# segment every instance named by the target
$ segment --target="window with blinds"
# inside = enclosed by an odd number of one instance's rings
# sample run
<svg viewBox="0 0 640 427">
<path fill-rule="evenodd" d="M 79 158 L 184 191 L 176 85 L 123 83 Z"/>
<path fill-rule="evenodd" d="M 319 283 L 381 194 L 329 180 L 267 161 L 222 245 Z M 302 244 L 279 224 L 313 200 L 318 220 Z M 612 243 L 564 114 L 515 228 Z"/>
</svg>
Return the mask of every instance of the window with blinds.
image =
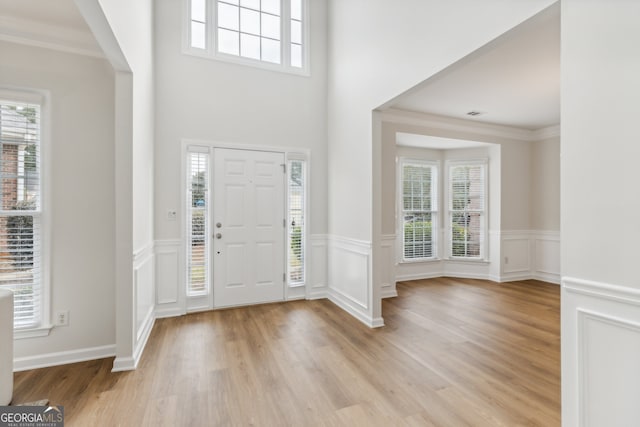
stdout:
<svg viewBox="0 0 640 427">
<path fill-rule="evenodd" d="M 189 5 L 189 49 L 195 53 L 204 54 L 222 59 L 229 58 L 244 61 L 248 64 L 252 62 L 267 63 L 286 70 L 302 70 L 304 66 L 306 21 L 304 15 L 305 0 L 187 0 Z"/>
<path fill-rule="evenodd" d="M 288 195 L 288 211 L 289 233 L 288 268 L 289 286 L 303 285 L 305 278 L 305 194 L 306 166 L 304 160 L 289 160 Z"/>
<path fill-rule="evenodd" d="M 486 204 L 486 163 L 466 163 L 464 164 L 450 164 L 449 169 L 449 198 L 450 210 L 449 214 L 450 220 L 450 256 L 456 258 L 484 258 L 484 245 L 486 234 L 485 210 Z"/>
<path fill-rule="evenodd" d="M 208 238 L 209 232 L 209 210 L 210 206 L 209 195 L 209 152 L 187 151 L 187 204 L 186 208 L 187 216 L 186 220 L 187 230 L 187 296 L 198 296 L 208 294 L 210 285 L 209 270 L 209 257 L 210 243 Z"/>
<path fill-rule="evenodd" d="M 437 256 L 436 248 L 437 222 L 437 167 L 435 163 L 416 160 L 403 160 L 401 162 L 401 208 L 403 247 L 403 260 L 407 261 L 433 258 Z"/>
<path fill-rule="evenodd" d="M 42 324 L 42 309 L 41 234 L 41 215 L 40 118 L 41 108 L 39 104 L 15 102 L 0 99 L 0 179 L 2 203 L 0 213 L 0 286 L 14 291 L 14 325 L 15 329 L 34 328 Z"/>
</svg>

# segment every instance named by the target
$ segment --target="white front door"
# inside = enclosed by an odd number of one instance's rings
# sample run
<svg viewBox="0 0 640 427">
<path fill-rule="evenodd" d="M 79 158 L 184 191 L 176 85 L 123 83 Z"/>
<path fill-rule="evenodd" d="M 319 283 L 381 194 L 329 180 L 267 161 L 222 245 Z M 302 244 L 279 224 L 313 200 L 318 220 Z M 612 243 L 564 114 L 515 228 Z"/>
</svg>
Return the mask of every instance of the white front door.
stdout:
<svg viewBox="0 0 640 427">
<path fill-rule="evenodd" d="M 285 193 L 284 153 L 216 148 L 214 154 L 214 191 L 212 231 L 213 235 L 213 292 L 214 308 L 279 301 L 284 300 L 285 248 Z"/>
</svg>

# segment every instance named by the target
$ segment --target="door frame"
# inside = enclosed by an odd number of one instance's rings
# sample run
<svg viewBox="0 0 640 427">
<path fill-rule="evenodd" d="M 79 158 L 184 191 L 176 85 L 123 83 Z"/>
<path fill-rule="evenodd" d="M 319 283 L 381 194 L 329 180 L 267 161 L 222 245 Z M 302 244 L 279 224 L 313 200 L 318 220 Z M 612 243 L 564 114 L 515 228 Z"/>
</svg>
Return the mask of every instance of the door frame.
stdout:
<svg viewBox="0 0 640 427">
<path fill-rule="evenodd" d="M 306 164 L 305 195 L 305 221 L 308 226 L 304 229 L 304 248 L 305 254 L 309 254 L 309 242 L 311 218 L 310 199 L 309 194 L 311 170 L 311 156 L 309 148 L 283 147 L 264 145 L 231 143 L 227 142 L 190 139 L 181 139 L 180 192 L 180 202 L 178 212 L 180 212 L 180 263 L 179 300 L 183 301 L 182 313 L 214 310 L 213 291 L 213 258 L 210 253 L 208 270 L 209 278 L 209 293 L 204 296 L 191 297 L 187 295 L 186 237 L 187 221 L 186 209 L 187 199 L 187 146 L 197 146 L 208 149 L 210 157 L 209 164 L 210 169 L 209 180 L 210 201 L 214 201 L 213 188 L 213 157 L 215 148 L 283 153 L 286 165 L 291 160 L 304 160 Z M 284 285 L 284 301 L 303 299 L 307 298 L 308 294 L 311 267 L 309 257 L 305 261 L 306 278 L 304 285 L 293 287 L 289 286 L 288 278 Z M 285 214 L 288 218 L 289 195 L 287 186 L 289 170 L 285 175 L 284 190 Z M 289 227 L 285 227 L 285 263 L 288 258 Z M 212 248 L 212 237 L 210 234 L 207 239 Z M 211 221 L 212 210 L 210 209 L 208 221 Z M 289 272 L 286 264 L 285 265 L 285 275 Z"/>
</svg>

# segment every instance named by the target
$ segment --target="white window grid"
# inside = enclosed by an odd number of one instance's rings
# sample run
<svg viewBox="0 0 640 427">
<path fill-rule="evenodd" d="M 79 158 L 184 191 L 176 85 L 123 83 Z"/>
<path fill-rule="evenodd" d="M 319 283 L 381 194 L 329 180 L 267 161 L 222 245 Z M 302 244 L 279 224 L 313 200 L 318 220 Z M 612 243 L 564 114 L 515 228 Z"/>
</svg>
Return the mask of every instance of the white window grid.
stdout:
<svg viewBox="0 0 640 427">
<path fill-rule="evenodd" d="M 308 75 L 309 61 L 307 49 L 309 45 L 307 0 L 184 0 L 187 19 L 184 37 L 184 51 L 187 53 L 226 61 L 297 74 Z M 279 20 L 279 25 L 272 24 Z M 269 20 L 271 25 L 265 25 Z M 256 24 L 249 25 L 250 21 Z"/>
<path fill-rule="evenodd" d="M 44 270 L 42 264 L 42 230 L 41 135 L 41 105 L 37 103 L 6 100 L 0 99 L 0 182 L 2 188 L 2 202 L 0 206 L 0 286 L 12 290 L 14 294 L 14 329 L 19 330 L 34 329 L 42 326 L 44 321 L 45 307 Z"/>
<path fill-rule="evenodd" d="M 487 221 L 486 211 L 487 207 L 487 160 L 474 160 L 470 161 L 449 161 L 447 179 L 448 179 L 447 194 L 449 208 L 448 217 L 448 249 L 450 258 L 455 259 L 482 260 L 486 259 Z"/>
<path fill-rule="evenodd" d="M 399 205 L 399 232 L 401 243 L 401 262 L 408 262 L 429 260 L 438 258 L 438 235 L 439 231 L 438 216 L 438 180 L 439 170 L 437 162 L 433 162 L 416 159 L 401 159 L 399 163 L 398 197 Z"/>
</svg>

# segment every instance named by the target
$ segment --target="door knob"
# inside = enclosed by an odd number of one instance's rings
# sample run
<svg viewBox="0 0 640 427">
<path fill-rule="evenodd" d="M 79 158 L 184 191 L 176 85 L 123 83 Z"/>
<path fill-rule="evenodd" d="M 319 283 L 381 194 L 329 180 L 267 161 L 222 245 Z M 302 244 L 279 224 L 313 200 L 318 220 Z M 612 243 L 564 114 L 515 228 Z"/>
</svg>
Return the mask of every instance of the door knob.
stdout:
<svg viewBox="0 0 640 427">
<path fill-rule="evenodd" d="M 215 237 L 218 239 L 221 239 L 222 238 L 222 234 L 221 233 L 217 233 Z"/>
<path fill-rule="evenodd" d="M 216 226 L 217 228 L 221 228 L 222 226 L 223 225 L 219 222 L 215 224 L 217 225 Z"/>
</svg>

